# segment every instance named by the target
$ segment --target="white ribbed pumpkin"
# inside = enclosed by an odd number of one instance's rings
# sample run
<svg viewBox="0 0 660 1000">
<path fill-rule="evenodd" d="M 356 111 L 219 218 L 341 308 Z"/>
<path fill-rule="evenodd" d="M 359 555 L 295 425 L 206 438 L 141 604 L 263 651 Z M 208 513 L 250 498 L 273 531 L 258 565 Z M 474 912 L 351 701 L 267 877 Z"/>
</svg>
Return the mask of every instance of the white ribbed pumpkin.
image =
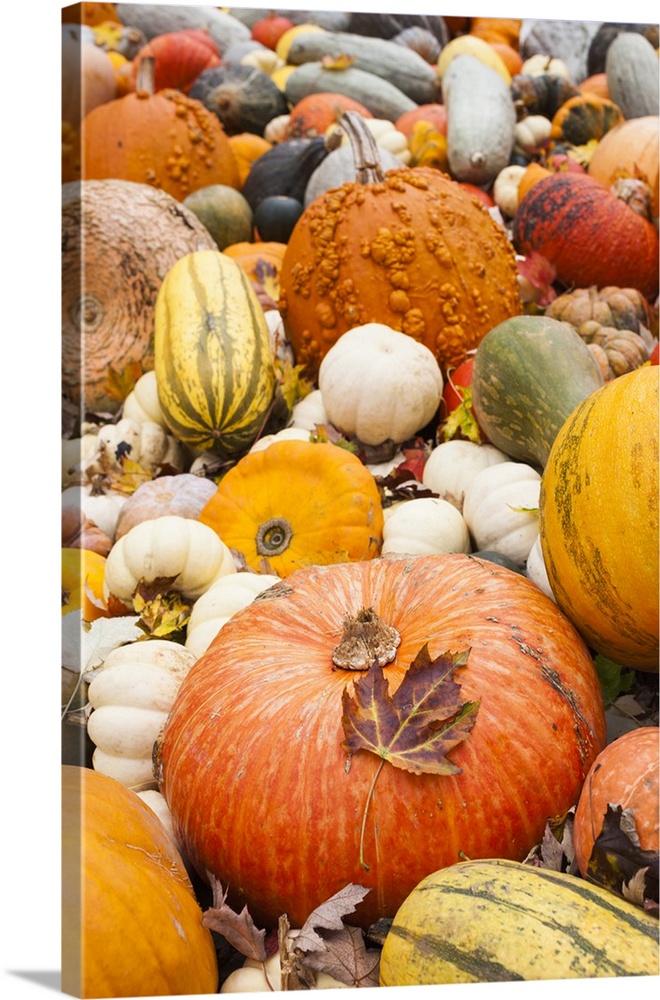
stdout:
<svg viewBox="0 0 660 1000">
<path fill-rule="evenodd" d="M 453 504 L 461 512 L 466 489 L 478 473 L 489 466 L 509 461 L 510 457 L 490 444 L 483 444 L 461 439 L 451 439 L 436 446 L 429 455 L 424 466 L 422 478 L 423 484 L 439 496 Z"/>
<path fill-rule="evenodd" d="M 468 527 L 461 513 L 452 504 L 445 500 L 431 497 L 420 497 L 404 501 L 396 505 L 384 523 L 381 556 L 410 554 L 417 555 L 458 552 L 468 553 L 472 550 Z"/>
<path fill-rule="evenodd" d="M 476 550 L 497 552 L 523 566 L 538 535 L 538 511 L 541 476 L 534 468 L 526 464 L 511 461 L 490 466 L 477 474 L 466 491 L 463 506 L 463 515 L 468 525 Z"/>
<path fill-rule="evenodd" d="M 281 580 L 278 576 L 267 574 L 258 574 L 248 571 L 241 571 L 219 578 L 194 604 L 188 621 L 185 646 L 198 657 L 206 650 L 218 632 L 231 616 L 251 602 L 259 593 Z"/>
</svg>

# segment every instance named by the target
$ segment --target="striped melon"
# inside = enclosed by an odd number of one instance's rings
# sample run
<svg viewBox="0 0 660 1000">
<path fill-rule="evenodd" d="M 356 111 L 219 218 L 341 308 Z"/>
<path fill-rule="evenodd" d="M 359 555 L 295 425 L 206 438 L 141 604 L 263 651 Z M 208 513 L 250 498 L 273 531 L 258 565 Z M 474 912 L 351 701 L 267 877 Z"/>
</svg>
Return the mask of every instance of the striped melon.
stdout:
<svg viewBox="0 0 660 1000">
<path fill-rule="evenodd" d="M 263 312 L 249 279 L 236 262 L 220 251 L 202 250 L 182 256 L 167 273 L 158 294 L 155 310 L 154 360 L 160 406 L 168 427 L 179 440 L 194 448 L 214 452 L 225 458 L 235 458 L 248 450 L 258 435 L 274 396 L 276 379 L 268 329 Z"/>
<path fill-rule="evenodd" d="M 504 860 L 463 861 L 433 874 L 421 881 L 400 907 L 385 940 L 381 955 L 380 985 L 391 986 L 656 975 L 659 971 L 658 920 L 635 905 L 576 876 Z"/>
</svg>

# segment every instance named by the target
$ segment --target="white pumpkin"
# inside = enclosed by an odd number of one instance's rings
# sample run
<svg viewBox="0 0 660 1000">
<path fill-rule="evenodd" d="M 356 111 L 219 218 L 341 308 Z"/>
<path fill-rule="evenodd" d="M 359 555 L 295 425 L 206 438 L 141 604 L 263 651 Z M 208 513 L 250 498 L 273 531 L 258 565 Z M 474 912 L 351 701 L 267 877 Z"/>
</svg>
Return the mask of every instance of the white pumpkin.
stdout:
<svg viewBox="0 0 660 1000">
<path fill-rule="evenodd" d="M 495 178 L 492 189 L 492 196 L 497 206 L 505 217 L 511 219 L 516 213 L 518 206 L 518 187 L 523 175 L 526 171 L 526 167 L 515 164 L 509 164 L 500 171 Z"/>
<path fill-rule="evenodd" d="M 95 455 L 98 447 L 97 432 L 98 428 L 82 432 L 81 437 L 62 440 L 61 459 L 62 483 L 63 487 L 82 484 L 88 480 L 85 468 Z"/>
<path fill-rule="evenodd" d="M 442 396 L 443 378 L 435 356 L 427 347 L 409 336 L 380 323 L 370 323 L 349 329 L 335 342 L 321 361 L 318 382 L 327 416 L 332 424 L 349 437 L 356 437 L 367 445 L 379 445 L 388 439 L 401 444 L 424 427 L 435 415 Z"/>
<path fill-rule="evenodd" d="M 92 710 L 87 723 L 87 732 L 95 747 L 92 757 L 92 768 L 114 778 L 129 787 L 153 780 L 152 761 L 153 745 L 166 719 L 182 681 L 195 661 L 195 656 L 181 644 L 167 640 L 153 640 L 130 642 L 111 651 L 100 666 L 94 669 L 89 676 L 88 700 Z"/>
<path fill-rule="evenodd" d="M 397 158 L 401 164 L 406 165 L 410 162 L 411 156 L 406 135 L 398 130 L 390 119 L 375 118 L 365 119 L 365 123 L 379 147 L 386 150 Z M 348 138 L 344 130 L 339 123 L 333 123 L 326 131 L 326 136 L 337 132 L 341 133 L 340 148 L 349 144 Z"/>
<path fill-rule="evenodd" d="M 173 822 L 170 809 L 164 797 L 161 792 L 154 788 L 150 788 L 142 790 L 136 790 L 136 794 L 149 806 L 159 819 L 171 838 L 176 842 L 176 837 L 173 826 Z"/>
<path fill-rule="evenodd" d="M 510 461 L 510 457 L 491 444 L 483 444 L 461 439 L 452 439 L 438 445 L 432 450 L 425 463 L 422 476 L 423 484 L 443 499 L 453 504 L 458 510 L 462 511 L 466 489 L 478 473 L 489 466 Z"/>
<path fill-rule="evenodd" d="M 156 422 L 148 420 L 140 421 L 122 417 L 116 424 L 106 424 L 99 427 L 96 437 L 96 447 L 92 454 L 81 464 L 85 481 L 91 481 L 94 476 L 101 474 L 122 473 L 122 456 L 139 465 L 147 473 L 156 473 L 160 467 L 168 465 L 183 472 L 187 462 L 186 451 L 181 443 Z"/>
<path fill-rule="evenodd" d="M 552 127 L 552 121 L 544 115 L 535 114 L 526 116 L 518 121 L 514 129 L 514 145 L 516 150 L 526 153 L 533 153 L 549 138 Z"/>
<path fill-rule="evenodd" d="M 549 597 L 555 601 L 555 598 L 548 578 L 541 546 L 540 536 L 537 536 L 528 555 L 526 566 L 526 575 L 533 582 Z"/>
<path fill-rule="evenodd" d="M 241 967 L 231 972 L 224 981 L 220 989 L 221 993 L 269 992 L 282 990 L 280 954 L 278 950 L 263 963 L 253 959 L 246 959 Z M 323 972 L 314 972 L 315 984 L 311 989 L 327 989 L 350 988 L 345 984 Z M 289 935 L 295 936 L 296 930 L 289 931 Z"/>
<path fill-rule="evenodd" d="M 525 75 L 537 76 L 548 74 L 562 77 L 569 80 L 571 79 L 571 73 L 566 62 L 560 58 L 543 53 L 536 53 L 525 59 L 519 72 Z"/>
<path fill-rule="evenodd" d="M 113 541 L 115 534 L 120 511 L 127 499 L 126 495 L 110 489 L 106 491 L 102 485 L 88 483 L 84 485 L 76 485 L 67 487 L 62 493 L 62 508 L 75 508 L 79 510 Z"/>
<path fill-rule="evenodd" d="M 220 578 L 203 594 L 197 599 L 192 608 L 187 627 L 185 646 L 198 657 L 204 653 L 218 632 L 233 615 L 251 602 L 260 593 L 280 580 L 278 576 L 267 574 L 259 574 L 247 571 L 240 571 Z"/>
<path fill-rule="evenodd" d="M 231 551 L 220 539 L 213 529 L 199 521 L 177 515 L 167 515 L 137 523 L 111 547 L 105 566 L 104 593 L 106 601 L 111 594 L 131 608 L 134 591 L 141 580 L 150 582 L 160 578 L 176 578 L 173 588 L 188 598 L 197 599 L 221 576 L 237 571 Z"/>
<path fill-rule="evenodd" d="M 383 534 L 382 556 L 403 554 L 418 555 L 437 553 L 470 553 L 471 543 L 468 527 L 461 513 L 452 504 L 445 500 L 431 497 L 420 497 L 404 501 L 397 505 L 384 521 Z"/>
<path fill-rule="evenodd" d="M 289 426 L 305 429 L 309 432 L 314 431 L 318 425 L 328 424 L 329 420 L 324 404 L 321 389 L 315 389 L 310 392 L 294 405 Z"/>
<path fill-rule="evenodd" d="M 289 426 L 281 429 L 281 430 L 265 436 L 256 440 L 249 450 L 252 452 L 264 450 L 272 444 L 284 440 L 297 440 L 310 441 L 310 432 L 300 427 Z"/>
<path fill-rule="evenodd" d="M 122 417 L 139 422 L 151 422 L 156 423 L 167 431 L 167 425 L 159 402 L 155 370 L 143 374 L 137 381 L 123 403 Z"/>
<path fill-rule="evenodd" d="M 535 469 L 527 464 L 510 461 L 491 466 L 478 473 L 467 488 L 464 499 L 463 514 L 473 540 L 475 550 L 496 551 L 522 566 L 525 562 L 538 535 L 538 510 L 541 476 Z"/>
</svg>

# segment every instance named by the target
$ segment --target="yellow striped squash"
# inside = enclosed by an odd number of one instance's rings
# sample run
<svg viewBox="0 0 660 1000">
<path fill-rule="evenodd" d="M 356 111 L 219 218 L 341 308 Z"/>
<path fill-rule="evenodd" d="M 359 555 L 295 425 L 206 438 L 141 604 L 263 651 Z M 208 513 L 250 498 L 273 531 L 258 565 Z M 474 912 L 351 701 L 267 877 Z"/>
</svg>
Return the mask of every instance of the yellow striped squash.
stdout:
<svg viewBox="0 0 660 1000">
<path fill-rule="evenodd" d="M 469 861 L 450 866 L 423 879 L 400 906 L 383 945 L 380 967 L 380 985 L 399 986 L 457 983 L 658 975 L 659 970 L 658 919 L 631 903 L 574 875 L 500 859 Z"/>
<path fill-rule="evenodd" d="M 220 251 L 204 250 L 190 253 L 180 258 L 168 271 L 158 293 L 155 310 L 154 361 L 160 405 L 166 422 L 175 437 L 194 448 L 212 451 L 226 458 L 233 458 L 247 451 L 256 438 L 273 398 L 276 380 L 268 329 L 262 309 L 249 280 L 236 262 Z"/>
</svg>

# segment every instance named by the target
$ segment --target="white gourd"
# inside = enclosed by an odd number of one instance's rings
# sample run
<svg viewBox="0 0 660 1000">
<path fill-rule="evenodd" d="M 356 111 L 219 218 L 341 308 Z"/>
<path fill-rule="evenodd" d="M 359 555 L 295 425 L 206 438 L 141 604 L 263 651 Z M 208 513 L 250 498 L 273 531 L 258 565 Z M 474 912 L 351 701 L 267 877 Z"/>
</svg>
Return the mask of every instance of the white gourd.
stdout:
<svg viewBox="0 0 660 1000">
<path fill-rule="evenodd" d="M 111 651 L 101 665 L 89 674 L 88 700 L 92 710 L 87 723 L 87 732 L 95 747 L 91 763 L 95 769 L 114 778 L 129 787 L 153 780 L 152 763 L 153 745 L 168 715 L 181 683 L 195 661 L 195 656 L 181 644 L 166 640 L 153 639 L 126 644 Z"/>
<path fill-rule="evenodd" d="M 490 466 L 477 474 L 467 489 L 464 497 L 463 514 L 473 540 L 475 550 L 496 551 L 522 566 L 525 562 L 538 535 L 538 511 L 541 476 L 534 468 L 526 464 L 511 461 Z"/>
<path fill-rule="evenodd" d="M 292 427 L 302 428 L 308 431 L 314 431 L 317 425 L 323 425 L 328 423 L 328 416 L 324 406 L 322 394 L 319 389 L 314 389 L 294 405 L 290 425 Z"/>
<path fill-rule="evenodd" d="M 458 510 L 462 512 L 465 492 L 474 477 L 483 469 L 492 465 L 510 461 L 510 457 L 491 444 L 483 444 L 461 439 L 453 439 L 441 443 L 432 450 L 426 461 L 423 471 L 422 480 L 423 484 L 439 496 L 453 504 Z"/>
<path fill-rule="evenodd" d="M 380 323 L 370 323 L 349 329 L 334 343 L 322 360 L 319 370 L 318 383 L 328 420 L 346 436 L 355 437 L 367 445 L 378 445 L 388 440 L 401 443 L 410 438 L 434 417 L 442 397 L 443 378 L 435 356 L 427 347 L 409 336 Z"/>
<path fill-rule="evenodd" d="M 100 529 L 105 532 L 112 541 L 115 535 L 120 510 L 128 498 L 125 494 L 110 490 L 105 491 L 99 490 L 92 484 L 68 486 L 62 493 L 62 508 L 74 508 L 79 510 Z"/>
<path fill-rule="evenodd" d="M 152 370 L 143 374 L 137 381 L 134 387 L 123 402 L 122 417 L 139 422 L 154 422 L 166 430 L 167 426 L 160 405 L 155 371 Z"/>
<path fill-rule="evenodd" d="M 132 605 L 132 596 L 140 580 L 151 581 L 161 578 L 177 578 L 171 587 L 188 598 L 197 599 L 221 576 L 237 572 L 231 551 L 211 528 L 199 521 L 175 514 L 147 520 L 135 525 L 112 546 L 105 564 L 104 594 L 106 599 L 112 594 L 128 606 Z"/>
<path fill-rule="evenodd" d="M 471 542 L 468 527 L 461 513 L 447 500 L 428 497 L 418 497 L 400 503 L 384 521 L 382 556 L 404 554 L 417 555 L 440 553 L 471 552 Z"/>
<path fill-rule="evenodd" d="M 224 624 L 238 611 L 249 604 L 260 593 L 279 581 L 279 577 L 269 574 L 258 574 L 247 571 L 240 571 L 220 578 L 203 594 L 194 603 L 187 626 L 185 646 L 198 657 L 203 654 Z"/>
</svg>

